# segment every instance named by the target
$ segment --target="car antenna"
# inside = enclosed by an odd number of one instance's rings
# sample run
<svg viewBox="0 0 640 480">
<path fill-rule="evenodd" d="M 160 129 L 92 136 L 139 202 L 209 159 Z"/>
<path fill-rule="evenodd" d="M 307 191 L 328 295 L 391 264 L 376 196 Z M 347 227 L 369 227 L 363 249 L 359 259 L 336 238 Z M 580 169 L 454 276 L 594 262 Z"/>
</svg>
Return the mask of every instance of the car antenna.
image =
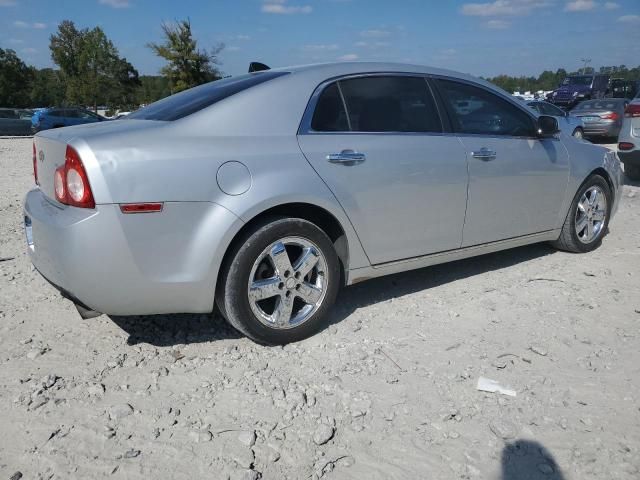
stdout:
<svg viewBox="0 0 640 480">
<path fill-rule="evenodd" d="M 258 62 L 251 62 L 249 66 L 249 70 L 248 71 L 249 73 L 262 71 L 269 70 L 270 70 L 270 67 L 265 64 Z"/>
</svg>

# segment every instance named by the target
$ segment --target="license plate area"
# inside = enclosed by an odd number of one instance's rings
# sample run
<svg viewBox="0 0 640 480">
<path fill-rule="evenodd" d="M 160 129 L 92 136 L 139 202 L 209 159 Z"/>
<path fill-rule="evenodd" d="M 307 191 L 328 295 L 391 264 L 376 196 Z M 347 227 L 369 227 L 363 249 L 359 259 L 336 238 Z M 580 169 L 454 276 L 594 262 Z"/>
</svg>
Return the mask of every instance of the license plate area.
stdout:
<svg viewBox="0 0 640 480">
<path fill-rule="evenodd" d="M 600 119 L 600 117 L 594 116 L 586 116 L 582 117 L 583 122 L 590 123 L 598 122 Z"/>
</svg>

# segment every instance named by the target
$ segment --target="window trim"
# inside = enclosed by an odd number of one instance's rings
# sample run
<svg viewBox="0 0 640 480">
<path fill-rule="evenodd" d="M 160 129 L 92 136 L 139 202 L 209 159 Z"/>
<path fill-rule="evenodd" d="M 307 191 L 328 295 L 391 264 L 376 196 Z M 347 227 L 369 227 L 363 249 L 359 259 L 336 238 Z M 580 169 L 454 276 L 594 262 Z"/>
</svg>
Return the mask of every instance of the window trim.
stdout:
<svg viewBox="0 0 640 480">
<path fill-rule="evenodd" d="M 460 137 L 476 137 L 489 138 L 532 139 L 541 140 L 537 135 L 528 136 L 482 134 L 472 133 L 455 132 L 451 118 L 452 113 L 445 102 L 443 94 L 436 80 L 442 80 L 459 83 L 478 88 L 488 93 L 496 96 L 504 100 L 527 115 L 531 119 L 534 130 L 537 123 L 537 117 L 529 110 L 509 96 L 507 96 L 498 91 L 495 91 L 478 83 L 455 77 L 443 75 L 427 75 L 432 81 L 434 89 L 438 92 L 438 100 L 443 103 L 443 107 L 446 112 L 452 135 Z"/>
<path fill-rule="evenodd" d="M 418 135 L 437 136 L 442 136 L 450 133 L 444 120 L 443 113 L 437 97 L 428 79 L 428 75 L 423 73 L 409 72 L 372 72 L 349 74 L 337 76 L 326 80 L 318 85 L 314 91 L 308 103 L 298 128 L 297 135 L 371 135 L 414 136 Z M 318 101 L 325 89 L 336 82 L 343 104 L 350 130 L 352 128 L 349 113 L 340 83 L 342 81 L 360 78 L 375 77 L 380 77 L 382 76 L 393 76 L 422 78 L 425 82 L 427 90 L 431 95 L 436 107 L 436 112 L 440 121 L 442 132 L 390 132 L 340 131 L 333 131 L 327 132 L 312 130 L 311 125 L 312 121 Z"/>
</svg>

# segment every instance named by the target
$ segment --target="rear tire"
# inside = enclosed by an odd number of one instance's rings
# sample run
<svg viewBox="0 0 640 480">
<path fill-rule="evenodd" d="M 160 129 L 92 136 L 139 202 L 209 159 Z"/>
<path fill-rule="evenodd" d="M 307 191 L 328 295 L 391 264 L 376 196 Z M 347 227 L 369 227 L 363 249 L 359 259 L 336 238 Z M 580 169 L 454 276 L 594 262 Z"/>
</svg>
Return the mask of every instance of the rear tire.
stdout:
<svg viewBox="0 0 640 480">
<path fill-rule="evenodd" d="M 269 345 L 280 345 L 305 339 L 318 331 L 325 323 L 327 315 L 335 301 L 340 283 L 340 273 L 339 260 L 331 241 L 323 231 L 311 222 L 296 218 L 271 217 L 253 227 L 235 242 L 225 261 L 216 294 L 216 302 L 222 314 L 232 326 L 256 342 Z"/>
<path fill-rule="evenodd" d="M 602 176 L 594 174 L 586 180 L 575 195 L 558 239 L 551 243 L 554 247 L 568 252 L 581 253 L 589 252 L 599 247 L 607 231 L 612 203 L 612 195 L 609 185 Z"/>
<path fill-rule="evenodd" d="M 632 165 L 626 164 L 624 166 L 624 170 L 625 176 L 626 176 L 630 179 L 636 181 L 640 180 L 640 166 L 636 165 Z"/>
<path fill-rule="evenodd" d="M 572 136 L 578 139 L 582 139 L 584 138 L 584 134 L 583 129 L 578 127 L 579 128 L 576 128 L 572 134 Z"/>
</svg>

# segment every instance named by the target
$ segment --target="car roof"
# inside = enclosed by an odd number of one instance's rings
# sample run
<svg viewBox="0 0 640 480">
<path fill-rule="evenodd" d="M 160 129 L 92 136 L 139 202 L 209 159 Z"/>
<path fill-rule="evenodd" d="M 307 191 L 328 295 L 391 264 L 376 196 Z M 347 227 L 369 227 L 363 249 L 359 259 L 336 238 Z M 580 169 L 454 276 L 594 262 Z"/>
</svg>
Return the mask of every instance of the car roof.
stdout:
<svg viewBox="0 0 640 480">
<path fill-rule="evenodd" d="M 327 78 L 353 74 L 382 72 L 389 73 L 413 73 L 429 75 L 451 76 L 459 78 L 466 78 L 477 82 L 478 78 L 462 73 L 450 70 L 414 64 L 390 62 L 375 62 L 355 61 L 353 62 L 336 62 L 309 64 L 275 68 L 271 71 L 283 71 L 295 74 L 314 73 L 325 74 Z"/>
</svg>

